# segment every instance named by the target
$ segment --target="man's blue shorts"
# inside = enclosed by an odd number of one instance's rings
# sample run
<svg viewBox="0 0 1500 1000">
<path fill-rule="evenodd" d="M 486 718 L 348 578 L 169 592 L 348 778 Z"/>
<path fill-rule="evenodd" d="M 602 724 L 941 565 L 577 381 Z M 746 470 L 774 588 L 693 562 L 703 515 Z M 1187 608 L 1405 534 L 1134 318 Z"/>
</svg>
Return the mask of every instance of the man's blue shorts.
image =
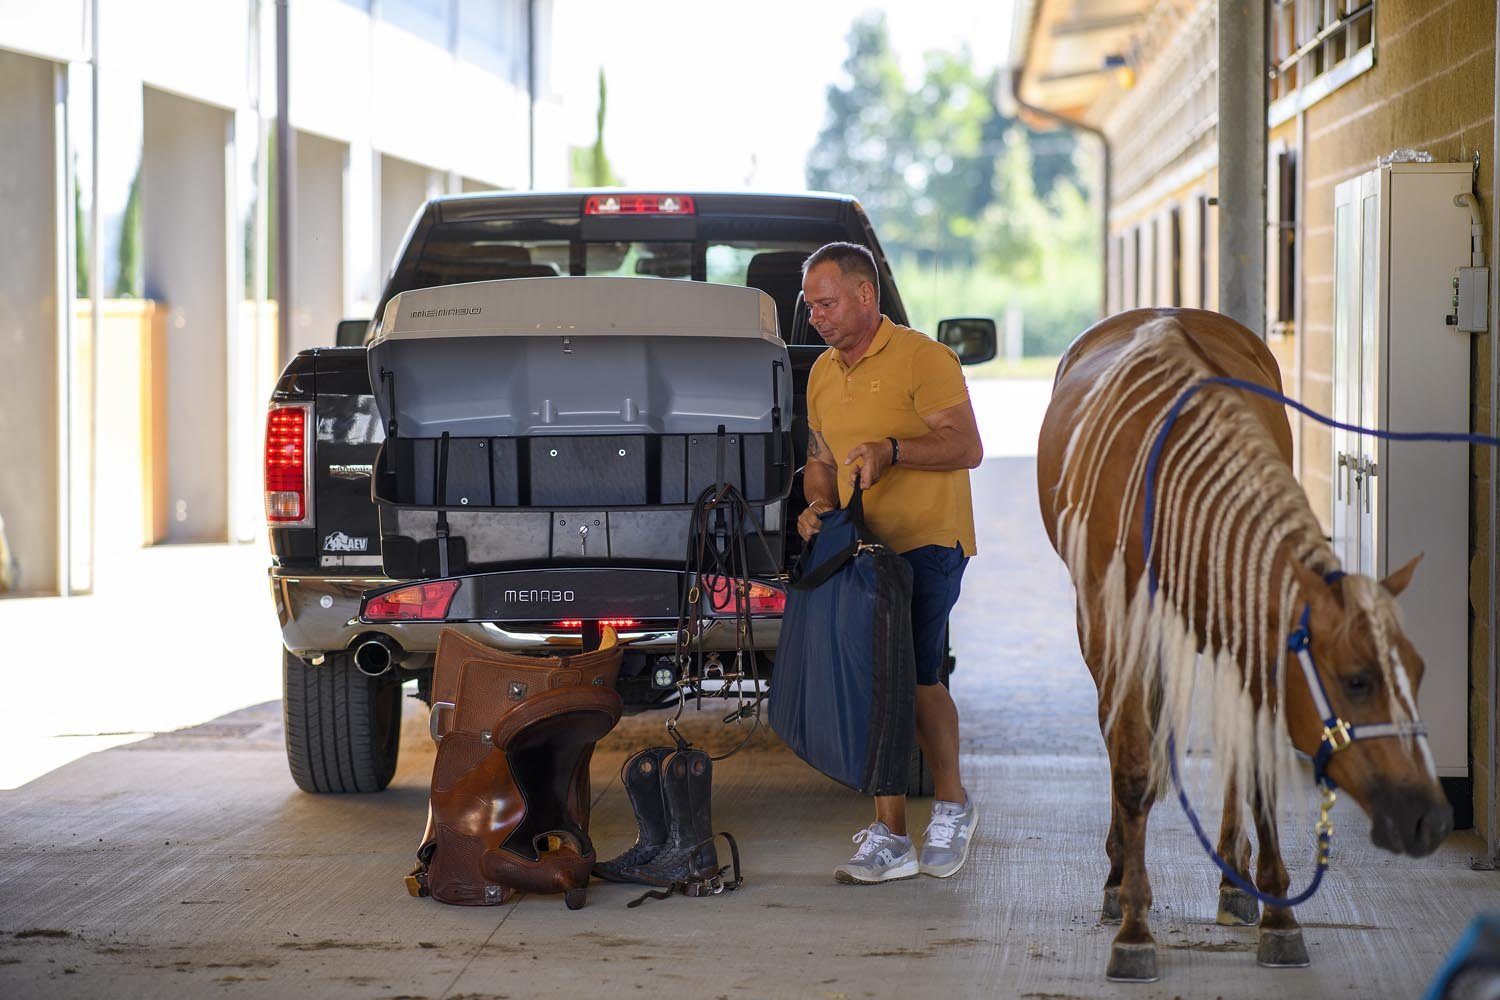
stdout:
<svg viewBox="0 0 1500 1000">
<path fill-rule="evenodd" d="M 902 553 L 913 571 L 912 623 L 917 685 L 938 685 L 946 652 L 946 632 L 949 614 L 958 600 L 962 577 L 968 561 L 960 545 L 953 546 L 927 545 Z"/>
</svg>

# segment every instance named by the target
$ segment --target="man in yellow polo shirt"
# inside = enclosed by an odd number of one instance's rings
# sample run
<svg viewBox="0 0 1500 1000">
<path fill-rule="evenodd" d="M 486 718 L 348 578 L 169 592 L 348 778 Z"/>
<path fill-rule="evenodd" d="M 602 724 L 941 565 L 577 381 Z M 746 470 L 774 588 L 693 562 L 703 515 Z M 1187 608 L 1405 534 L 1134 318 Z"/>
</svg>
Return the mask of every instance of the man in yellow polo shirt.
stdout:
<svg viewBox="0 0 1500 1000">
<path fill-rule="evenodd" d="M 913 634 L 917 667 L 916 736 L 935 778 L 935 801 L 919 856 L 905 830 L 905 797 L 876 796 L 876 821 L 855 835 L 856 855 L 834 870 L 837 881 L 863 885 L 926 874 L 948 878 L 963 866 L 977 821 L 977 808 L 964 789 L 960 774 L 957 708 L 940 677 L 948 616 L 958 597 L 963 569 L 976 550 L 969 473 L 983 458 L 982 446 L 960 363 L 952 350 L 916 331 L 893 323 L 880 312 L 877 270 L 873 256 L 864 246 L 833 242 L 810 255 L 803 268 L 803 290 L 813 324 L 830 348 L 817 359 L 809 376 L 807 398 L 810 438 L 803 487 L 809 506 L 799 519 L 798 532 L 807 540 L 820 529 L 820 516 L 850 500 L 856 478 L 864 489 L 865 522 L 881 541 L 906 558 L 913 568 Z"/>
</svg>

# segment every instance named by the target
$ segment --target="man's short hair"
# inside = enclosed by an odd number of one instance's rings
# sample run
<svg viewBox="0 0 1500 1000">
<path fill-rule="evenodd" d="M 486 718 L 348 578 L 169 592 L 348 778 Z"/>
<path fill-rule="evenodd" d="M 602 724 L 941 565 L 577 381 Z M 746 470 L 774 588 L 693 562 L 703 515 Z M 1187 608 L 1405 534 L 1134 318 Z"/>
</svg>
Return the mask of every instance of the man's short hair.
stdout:
<svg viewBox="0 0 1500 1000">
<path fill-rule="evenodd" d="M 852 276 L 871 283 L 875 290 L 878 302 L 880 288 L 874 255 L 866 246 L 848 242 L 834 242 L 825 245 L 808 256 L 803 266 L 803 277 L 815 266 L 829 262 L 837 264 L 842 274 L 847 277 Z"/>
</svg>

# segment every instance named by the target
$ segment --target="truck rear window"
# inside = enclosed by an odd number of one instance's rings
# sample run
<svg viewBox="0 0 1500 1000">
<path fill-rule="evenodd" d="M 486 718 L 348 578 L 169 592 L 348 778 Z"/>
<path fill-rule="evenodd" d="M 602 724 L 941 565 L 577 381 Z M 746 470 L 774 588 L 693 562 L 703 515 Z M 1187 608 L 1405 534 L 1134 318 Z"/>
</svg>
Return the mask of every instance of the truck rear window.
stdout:
<svg viewBox="0 0 1500 1000">
<path fill-rule="evenodd" d="M 641 241 L 609 242 L 592 242 L 584 242 L 584 274 L 594 276 L 625 276 L 691 279 L 693 275 L 694 244 L 690 242 L 649 242 Z"/>
<path fill-rule="evenodd" d="M 720 238 L 689 240 L 586 240 L 525 237 L 514 222 L 436 225 L 422 248 L 413 278 L 401 290 L 475 281 L 565 275 L 624 276 L 703 281 L 753 287 L 768 293 L 776 303 L 782 336 L 788 337 L 801 279 L 801 262 L 820 245 L 847 236 L 836 230 L 789 223 L 786 228 L 800 231 L 785 238 L 736 239 L 732 227 Z M 756 237 L 762 236 L 768 227 L 764 220 L 756 220 Z"/>
</svg>

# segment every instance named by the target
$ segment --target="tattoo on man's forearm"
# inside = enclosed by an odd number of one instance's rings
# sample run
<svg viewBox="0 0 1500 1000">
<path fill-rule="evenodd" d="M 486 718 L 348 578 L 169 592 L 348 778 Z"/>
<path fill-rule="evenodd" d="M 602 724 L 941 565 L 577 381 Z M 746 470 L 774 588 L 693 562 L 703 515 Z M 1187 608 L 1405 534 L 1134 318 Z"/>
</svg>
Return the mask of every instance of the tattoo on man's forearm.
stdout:
<svg viewBox="0 0 1500 1000">
<path fill-rule="evenodd" d="M 807 454 L 808 460 L 820 460 L 821 456 L 826 452 L 827 448 L 820 433 L 816 431 L 810 432 Z"/>
</svg>

